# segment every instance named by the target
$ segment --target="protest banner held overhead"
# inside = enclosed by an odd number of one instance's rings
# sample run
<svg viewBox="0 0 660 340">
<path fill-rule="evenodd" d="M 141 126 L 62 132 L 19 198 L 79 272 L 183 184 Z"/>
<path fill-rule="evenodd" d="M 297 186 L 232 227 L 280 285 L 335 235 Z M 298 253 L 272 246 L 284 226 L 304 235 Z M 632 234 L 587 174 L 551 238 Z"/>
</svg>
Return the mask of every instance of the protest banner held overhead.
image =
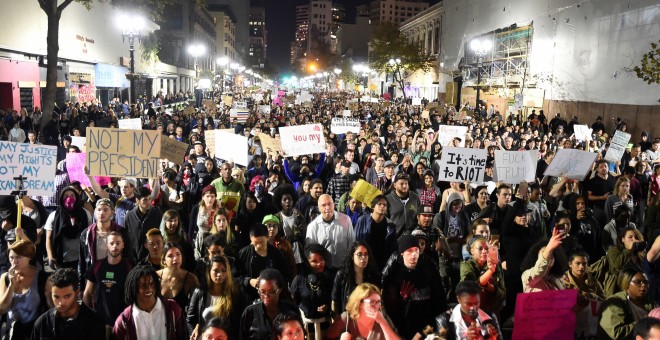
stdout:
<svg viewBox="0 0 660 340">
<path fill-rule="evenodd" d="M 469 181 L 473 183 L 483 183 L 485 169 L 487 157 L 487 150 L 481 149 L 446 147 L 442 151 L 442 156 L 439 167 L 438 180 L 442 181 L 459 182 Z"/>
<path fill-rule="evenodd" d="M 227 161 L 231 161 L 239 165 L 244 166 L 248 166 L 248 139 L 244 136 L 238 135 L 219 130 L 214 130 L 215 136 L 215 157 Z"/>
<path fill-rule="evenodd" d="M 614 162 L 621 160 L 625 152 L 627 145 L 631 139 L 631 135 L 623 131 L 617 130 L 614 135 L 604 158 L 606 160 Z"/>
<path fill-rule="evenodd" d="M 123 129 L 138 130 L 142 130 L 142 122 L 140 118 L 133 118 L 131 119 L 122 119 L 118 120 L 118 128 Z"/>
<path fill-rule="evenodd" d="M 161 145 L 161 158 L 170 160 L 169 161 L 179 165 L 183 164 L 188 147 L 187 143 L 180 142 L 175 140 L 175 139 L 164 136 L 162 136 Z"/>
<path fill-rule="evenodd" d="M 83 187 L 91 187 L 91 183 L 88 177 L 84 172 L 84 168 L 86 164 L 86 153 L 67 153 L 66 158 L 66 168 L 70 181 L 79 181 Z"/>
<path fill-rule="evenodd" d="M 340 117 L 332 118 L 331 127 L 331 132 L 338 134 L 344 134 L 348 132 L 352 132 L 358 134 L 359 134 L 361 129 L 361 125 L 358 118 Z"/>
<path fill-rule="evenodd" d="M 273 138 L 266 134 L 262 133 L 258 133 L 257 135 L 260 141 L 264 152 L 271 155 L 273 157 L 284 154 L 280 141 L 280 139 Z"/>
<path fill-rule="evenodd" d="M 437 133 L 439 134 L 438 141 L 442 146 L 446 146 L 451 145 L 452 140 L 456 137 L 461 139 L 459 146 L 462 147 L 465 145 L 465 140 L 467 132 L 467 126 L 440 125 Z"/>
<path fill-rule="evenodd" d="M 377 196 L 383 193 L 376 187 L 369 183 L 364 180 L 360 179 L 355 185 L 351 191 L 350 196 L 356 199 L 356 201 L 367 204 L 367 206 L 371 206 L 373 199 Z"/>
<path fill-rule="evenodd" d="M 321 124 L 307 124 L 309 125 L 304 125 L 284 127 L 279 129 L 282 148 L 286 156 L 292 156 L 325 152 L 325 139 Z"/>
<path fill-rule="evenodd" d="M 533 182 L 535 181 L 535 177 L 538 158 L 538 150 L 520 151 L 495 150 L 495 161 L 494 166 L 497 180 L 507 184 L 517 184 L 522 181 Z"/>
<path fill-rule="evenodd" d="M 560 149 L 556 154 L 552 161 L 547 168 L 544 174 L 546 176 L 565 177 L 569 179 L 583 180 L 585 178 L 597 156 L 596 153 L 574 149 Z"/>
<path fill-rule="evenodd" d="M 131 130 L 104 128 L 96 128 L 88 127 L 86 144 L 87 152 L 87 166 L 91 175 L 98 176 L 148 178 L 158 178 L 159 163 L 161 148 L 161 135 L 158 131 L 140 130 Z"/>
<path fill-rule="evenodd" d="M 0 194 L 5 195 L 10 195 L 13 191 L 18 190 L 18 182 L 17 177 L 23 177 L 22 183 L 23 190 L 27 190 L 27 194 L 33 196 L 51 196 L 55 191 L 55 175 L 57 160 L 57 147 L 53 146 L 37 145 L 33 145 L 26 143 L 20 143 L 0 141 Z"/>
</svg>

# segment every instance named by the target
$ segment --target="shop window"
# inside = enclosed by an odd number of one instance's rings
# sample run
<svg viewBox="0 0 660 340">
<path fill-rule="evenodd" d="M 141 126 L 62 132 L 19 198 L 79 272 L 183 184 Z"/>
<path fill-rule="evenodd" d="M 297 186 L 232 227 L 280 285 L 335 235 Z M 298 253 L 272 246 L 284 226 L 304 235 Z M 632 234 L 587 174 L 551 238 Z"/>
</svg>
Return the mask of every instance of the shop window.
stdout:
<svg viewBox="0 0 660 340">
<path fill-rule="evenodd" d="M 19 88 L 20 102 L 20 104 L 21 108 L 25 108 L 28 112 L 28 113 L 32 113 L 34 108 L 33 88 Z"/>
</svg>

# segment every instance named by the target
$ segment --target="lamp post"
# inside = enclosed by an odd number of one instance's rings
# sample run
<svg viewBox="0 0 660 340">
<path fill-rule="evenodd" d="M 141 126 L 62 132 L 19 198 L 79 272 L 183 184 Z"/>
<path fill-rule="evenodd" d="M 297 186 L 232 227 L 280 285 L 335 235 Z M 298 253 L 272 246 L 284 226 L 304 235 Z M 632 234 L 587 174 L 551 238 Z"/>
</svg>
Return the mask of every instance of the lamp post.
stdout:
<svg viewBox="0 0 660 340">
<path fill-rule="evenodd" d="M 199 57 L 205 53 L 205 46 L 200 44 L 194 44 L 190 46 L 189 45 L 188 50 L 189 54 L 193 57 L 194 62 L 195 80 L 196 81 L 199 76 L 198 71 L 198 57 Z"/>
<path fill-rule="evenodd" d="M 402 62 L 400 58 L 396 58 L 396 59 L 393 58 L 388 61 L 388 63 L 392 69 L 393 77 L 393 81 L 396 85 L 397 77 L 397 73 L 400 73 L 400 66 Z M 405 91 L 402 86 L 402 88 L 401 89 L 405 98 Z M 392 97 L 395 97 L 396 92 L 394 92 Z M 395 84 L 394 88 L 396 91 L 396 86 Z"/>
<path fill-rule="evenodd" d="M 220 93 L 221 97 L 224 92 L 225 82 L 225 75 L 226 69 L 229 63 L 229 59 L 226 57 L 222 57 L 217 59 L 217 63 L 221 68 L 222 80 Z"/>
<path fill-rule="evenodd" d="M 126 75 L 130 82 L 129 99 L 129 103 L 133 103 L 136 99 L 135 86 L 135 81 L 138 77 L 135 73 L 135 63 L 134 54 L 135 50 L 134 45 L 136 38 L 139 42 L 141 38 L 141 34 L 140 30 L 144 27 L 144 19 L 139 16 L 135 16 L 121 15 L 118 19 L 117 23 L 122 30 L 122 39 L 123 43 L 128 38 L 129 46 L 130 67 L 129 74 Z"/>
<path fill-rule="evenodd" d="M 369 72 L 371 71 L 367 65 L 363 64 L 356 64 L 354 65 L 353 66 L 353 71 L 359 74 L 363 77 L 365 78 L 364 93 L 367 91 L 368 79 Z"/>
<path fill-rule="evenodd" d="M 481 40 L 479 39 L 471 40 L 470 47 L 478 58 L 477 73 L 477 88 L 475 108 L 479 111 L 480 97 L 481 70 L 483 57 L 487 55 L 492 48 L 492 41 L 485 39 Z"/>
</svg>

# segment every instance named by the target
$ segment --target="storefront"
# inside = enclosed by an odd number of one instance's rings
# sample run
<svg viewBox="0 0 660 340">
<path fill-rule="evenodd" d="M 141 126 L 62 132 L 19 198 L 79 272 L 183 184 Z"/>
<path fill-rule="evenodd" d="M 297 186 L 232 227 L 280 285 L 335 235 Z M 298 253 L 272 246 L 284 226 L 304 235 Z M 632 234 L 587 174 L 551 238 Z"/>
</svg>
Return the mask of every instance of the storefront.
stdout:
<svg viewBox="0 0 660 340">
<path fill-rule="evenodd" d="M 100 63 L 95 65 L 95 78 L 96 98 L 99 98 L 101 102 L 105 107 L 113 98 L 120 98 L 121 101 L 128 100 L 127 91 L 126 91 L 130 86 L 130 81 L 125 77 L 129 70 L 125 67 L 115 65 L 103 64 Z"/>
<path fill-rule="evenodd" d="M 39 83 L 39 68 L 37 62 L 31 62 L 0 59 L 0 107 L 3 109 L 11 108 L 15 110 L 20 110 L 20 108 L 26 108 L 30 113 L 35 106 L 41 106 L 40 94 L 38 85 Z"/>
<path fill-rule="evenodd" d="M 74 63 L 72 62 L 68 64 L 68 76 L 69 100 L 73 103 L 86 103 L 93 102 L 96 98 L 95 71 L 94 65 L 88 64 Z"/>
</svg>

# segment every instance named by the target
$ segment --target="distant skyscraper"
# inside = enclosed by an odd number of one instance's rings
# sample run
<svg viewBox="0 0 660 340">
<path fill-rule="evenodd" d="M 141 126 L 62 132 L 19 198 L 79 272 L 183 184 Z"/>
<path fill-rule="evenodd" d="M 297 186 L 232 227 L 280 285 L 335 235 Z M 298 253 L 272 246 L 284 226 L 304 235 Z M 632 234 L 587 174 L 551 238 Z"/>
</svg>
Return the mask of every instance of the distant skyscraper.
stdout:
<svg viewBox="0 0 660 340">
<path fill-rule="evenodd" d="M 429 4 L 425 2 L 417 1 L 389 0 L 376 0 L 371 2 L 371 24 L 378 24 L 386 22 L 391 22 L 397 24 L 401 23 L 428 8 Z"/>
<path fill-rule="evenodd" d="M 291 45 L 291 61 L 292 65 L 306 66 L 311 61 L 315 60 L 321 55 L 329 53 L 334 53 L 336 50 L 336 33 L 340 23 L 344 21 L 345 17 L 345 10 L 342 4 L 333 4 L 331 0 L 310 0 L 309 4 L 296 6 L 296 30 L 294 40 Z"/>
<path fill-rule="evenodd" d="M 253 67 L 259 68 L 263 68 L 266 62 L 267 44 L 267 33 L 265 25 L 266 17 L 265 7 L 252 7 L 250 11 L 250 19 L 249 23 L 250 27 L 250 43 L 248 53 L 248 64 Z"/>
</svg>

